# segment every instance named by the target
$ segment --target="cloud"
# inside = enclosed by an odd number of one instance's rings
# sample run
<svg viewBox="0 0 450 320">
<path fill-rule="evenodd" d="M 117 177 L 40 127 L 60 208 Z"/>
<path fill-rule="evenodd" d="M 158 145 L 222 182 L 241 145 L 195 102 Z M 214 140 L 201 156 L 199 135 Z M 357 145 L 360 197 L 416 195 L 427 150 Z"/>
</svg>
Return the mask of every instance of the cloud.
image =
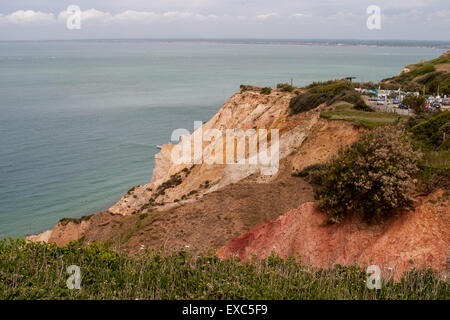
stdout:
<svg viewBox="0 0 450 320">
<path fill-rule="evenodd" d="M 369 32 L 366 27 L 367 16 L 364 5 L 355 7 L 345 4 L 326 8 L 305 3 L 301 8 L 292 6 L 287 9 L 279 6 L 275 8 L 257 4 L 257 8 L 246 4 L 233 11 L 219 7 L 215 0 L 198 0 L 203 7 L 192 7 L 166 6 L 164 11 L 157 11 L 163 6 L 153 8 L 138 6 L 138 0 L 129 0 L 136 5 L 133 10 L 122 7 L 110 7 L 109 12 L 104 6 L 102 10 L 92 8 L 81 12 L 81 30 L 74 32 L 66 28 L 66 21 L 72 14 L 65 11 L 56 14 L 43 11 L 23 10 L 0 13 L 0 25 L 9 24 L 7 28 L 0 27 L 0 39 L 94 38 L 129 37 L 240 37 L 285 37 L 298 38 L 305 37 L 340 38 L 359 37 L 368 38 L 372 37 L 385 38 L 429 39 L 431 34 L 432 38 L 448 40 L 447 30 L 450 26 L 450 9 L 443 5 L 438 8 L 420 7 L 420 0 L 413 0 L 415 5 L 407 9 L 387 10 L 384 5 L 380 4 L 382 11 L 382 31 Z M 176 4 L 182 0 L 169 0 Z M 269 0 L 257 0 L 265 3 Z M 332 0 L 324 0 L 332 4 Z M 345 3 L 351 0 L 341 0 Z M 256 0 L 249 0 L 252 4 Z"/>
<path fill-rule="evenodd" d="M 172 11 L 161 13 L 156 13 L 152 11 L 142 11 L 128 10 L 114 15 L 108 12 L 104 12 L 94 9 L 90 9 L 81 12 L 81 21 L 90 25 L 98 24 L 102 25 L 106 25 L 118 23 L 141 23 L 162 22 L 166 21 L 168 22 L 181 20 L 190 21 L 197 21 L 216 20 L 220 18 L 219 16 L 212 14 L 205 15 L 196 13 L 188 12 Z M 59 14 L 58 19 L 60 22 L 65 21 L 72 14 L 64 11 Z"/>
<path fill-rule="evenodd" d="M 303 18 L 307 15 L 303 13 L 295 13 L 297 14 L 293 14 L 291 17 L 298 19 L 299 19 Z"/>
<path fill-rule="evenodd" d="M 0 21 L 15 24 L 24 24 L 43 23 L 54 22 L 55 20 L 53 13 L 45 13 L 38 11 L 29 10 L 23 11 L 25 10 L 19 10 L 8 15 L 4 15 L 0 14 Z"/>
<path fill-rule="evenodd" d="M 260 21 L 264 21 L 270 18 L 278 17 L 279 15 L 276 13 L 270 13 L 266 14 L 261 14 L 256 16 L 256 19 Z"/>
<path fill-rule="evenodd" d="M 87 9 L 89 10 L 81 11 L 81 20 L 82 24 L 86 23 L 90 25 L 106 25 L 112 23 L 114 18 L 112 14 L 94 9 Z M 59 13 L 58 18 L 57 17 L 58 22 L 65 22 L 73 13 L 65 11 L 63 11 Z"/>
</svg>

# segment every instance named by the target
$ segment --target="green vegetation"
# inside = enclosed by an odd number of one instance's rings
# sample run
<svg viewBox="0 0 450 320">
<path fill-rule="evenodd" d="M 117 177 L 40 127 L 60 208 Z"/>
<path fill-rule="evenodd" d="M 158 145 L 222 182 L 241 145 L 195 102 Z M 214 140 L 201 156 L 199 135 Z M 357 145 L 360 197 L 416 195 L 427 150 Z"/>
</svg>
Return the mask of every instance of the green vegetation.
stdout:
<svg viewBox="0 0 450 320">
<path fill-rule="evenodd" d="M 161 195 L 165 195 L 165 191 L 168 189 L 173 188 L 181 184 L 183 181 L 182 173 L 184 173 L 184 178 L 188 177 L 191 172 L 195 166 L 196 165 L 194 165 L 189 168 L 184 168 L 179 172 L 175 174 L 171 175 L 171 177 L 166 181 L 160 185 L 157 188 L 147 204 L 143 205 L 143 206 L 140 211 L 144 210 L 151 206 L 155 206 L 162 205 L 162 203 L 156 203 L 156 199 Z"/>
<path fill-rule="evenodd" d="M 248 85 L 240 85 L 240 89 L 242 92 L 255 90 L 259 91 L 260 89 L 259 87 Z"/>
<path fill-rule="evenodd" d="M 403 99 L 402 103 L 409 107 L 411 109 L 416 113 L 414 114 L 419 114 L 425 112 L 426 100 L 423 96 L 408 96 Z"/>
<path fill-rule="evenodd" d="M 436 69 L 433 64 L 429 63 L 424 63 L 420 64 L 416 64 L 414 69 L 409 72 L 403 74 L 403 77 L 409 80 L 410 81 L 419 76 L 426 75 L 424 74 L 430 73 L 436 71 Z"/>
<path fill-rule="evenodd" d="M 450 150 L 444 150 L 442 151 L 432 151 L 425 153 L 422 164 L 426 167 L 430 167 L 438 169 L 443 169 L 450 170 Z"/>
<path fill-rule="evenodd" d="M 443 55 L 437 58 L 430 60 L 430 64 L 431 63 L 435 65 L 450 63 L 450 54 Z"/>
<path fill-rule="evenodd" d="M 344 104 L 336 106 L 335 110 L 321 112 L 321 117 L 331 120 L 343 120 L 353 122 L 353 123 L 367 127 L 374 127 L 386 125 L 392 125 L 400 121 L 408 119 L 406 118 L 408 117 L 399 115 L 394 113 L 380 112 L 370 112 L 358 110 L 348 104 Z"/>
<path fill-rule="evenodd" d="M 353 107 L 354 107 L 354 109 L 367 112 L 374 112 L 374 110 L 369 107 L 363 100 L 358 100 L 360 101 L 357 101 Z"/>
<path fill-rule="evenodd" d="M 317 163 L 316 164 L 310 165 L 299 171 L 295 171 L 291 174 L 292 176 L 303 177 L 308 177 L 311 173 L 315 171 L 320 170 L 326 167 L 326 165 L 325 164 Z"/>
<path fill-rule="evenodd" d="M 276 84 L 278 89 L 281 89 L 282 92 L 292 92 L 295 88 L 295 87 L 289 84 L 285 83 Z"/>
<path fill-rule="evenodd" d="M 179 252 L 164 256 L 144 250 L 134 257 L 119 254 L 98 243 L 82 246 L 74 242 L 63 248 L 58 248 L 54 245 L 27 243 L 21 239 L 0 241 L 0 299 L 182 299 L 387 299 L 449 299 L 450 284 L 441 279 L 430 270 L 414 270 L 407 274 L 398 282 L 385 279 L 381 290 L 369 290 L 366 286 L 367 275 L 357 266 L 342 267 L 338 265 L 329 270 L 309 268 L 293 260 L 284 260 L 273 256 L 257 262 L 241 263 L 235 260 L 221 260 L 212 256 L 195 258 L 184 252 Z M 80 266 L 81 275 L 81 290 L 69 290 L 66 285 L 69 275 L 65 272 L 70 265 Z"/>
<path fill-rule="evenodd" d="M 440 94 L 450 94 L 450 74 L 444 65 L 450 65 L 450 54 L 445 54 L 440 57 L 426 62 L 423 62 L 408 66 L 409 72 L 403 72 L 396 76 L 382 80 L 380 84 L 383 89 L 389 89 L 396 90 L 400 87 L 406 91 L 421 91 L 425 88 L 426 93 L 437 93 L 439 88 Z"/>
<path fill-rule="evenodd" d="M 430 164 L 421 165 L 421 170 L 419 176 L 419 183 L 417 187 L 418 191 L 424 194 L 428 194 L 434 191 L 439 188 L 445 189 L 448 195 L 450 188 L 450 167 L 443 168 L 439 168 L 435 163 L 436 159 L 432 159 Z M 427 160 L 424 161 L 427 163 Z"/>
<path fill-rule="evenodd" d="M 450 153 L 450 111 L 446 111 L 435 114 L 427 114 L 419 115 L 410 119 L 407 123 L 407 127 L 411 133 L 415 147 L 423 152 L 424 155 L 420 165 L 423 170 L 421 177 L 422 183 L 425 187 L 425 192 L 429 192 L 433 190 L 432 185 L 435 189 L 440 187 L 445 188 L 450 187 Z"/>
<path fill-rule="evenodd" d="M 265 87 L 261 89 L 261 93 L 264 94 L 270 94 L 272 91 L 273 90 L 269 87 Z"/>
<path fill-rule="evenodd" d="M 444 133 L 446 137 L 448 134 L 448 128 L 450 121 L 450 111 L 446 111 L 434 115 L 430 118 L 420 122 L 412 127 L 410 130 L 413 134 L 413 136 L 417 141 L 421 141 L 423 147 L 427 147 L 433 149 L 440 146 L 444 143 Z M 446 148 L 447 144 L 442 147 Z"/>
<path fill-rule="evenodd" d="M 316 82 L 306 87 L 307 91 L 298 95 L 291 100 L 290 105 L 291 113 L 295 114 L 313 109 L 324 103 L 327 105 L 331 105 L 337 102 L 347 102 L 351 104 L 358 104 L 361 108 L 363 105 L 369 109 L 366 105 L 360 94 L 354 90 L 350 83 L 347 81 L 328 81 L 322 83 Z"/>
<path fill-rule="evenodd" d="M 91 214 L 91 215 L 82 216 L 81 218 L 63 218 L 58 221 L 63 225 L 67 225 L 70 222 L 77 223 L 75 224 L 79 224 L 83 221 L 87 221 L 91 219 L 91 217 L 95 214 Z"/>
<path fill-rule="evenodd" d="M 313 175 L 316 186 L 316 196 L 319 208 L 324 210 L 330 215 L 330 222 L 340 222 L 346 213 L 357 213 L 369 221 L 389 215 L 396 209 L 410 206 L 415 189 L 414 177 L 419 172 L 417 165 L 421 154 L 414 152 L 411 144 L 402 131 L 395 127 L 379 127 L 366 133 L 350 147 L 343 148 L 325 167 L 315 171 Z"/>
</svg>

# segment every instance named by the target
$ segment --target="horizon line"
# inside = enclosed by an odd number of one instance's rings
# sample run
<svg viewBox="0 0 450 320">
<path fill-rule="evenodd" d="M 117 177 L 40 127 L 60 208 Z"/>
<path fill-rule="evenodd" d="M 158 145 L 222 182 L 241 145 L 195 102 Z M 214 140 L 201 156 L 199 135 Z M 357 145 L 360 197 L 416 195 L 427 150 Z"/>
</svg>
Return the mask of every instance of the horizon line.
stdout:
<svg viewBox="0 0 450 320">
<path fill-rule="evenodd" d="M 407 47 L 409 46 L 416 47 L 426 46 L 427 47 L 450 48 L 450 40 L 420 40 L 398 39 L 369 39 L 347 38 L 238 38 L 228 37 L 220 38 L 198 37 L 188 37 L 182 38 L 163 37 L 159 38 L 88 38 L 56 39 L 28 39 L 6 40 L 0 40 L 0 42 L 55 42 L 100 41 L 153 41 L 176 42 L 246 42 L 256 42 L 256 41 L 268 43 L 291 44 L 299 43 L 300 44 L 326 44 L 337 45 L 341 44 L 346 45 L 364 45 L 387 46 L 391 45 Z"/>
</svg>

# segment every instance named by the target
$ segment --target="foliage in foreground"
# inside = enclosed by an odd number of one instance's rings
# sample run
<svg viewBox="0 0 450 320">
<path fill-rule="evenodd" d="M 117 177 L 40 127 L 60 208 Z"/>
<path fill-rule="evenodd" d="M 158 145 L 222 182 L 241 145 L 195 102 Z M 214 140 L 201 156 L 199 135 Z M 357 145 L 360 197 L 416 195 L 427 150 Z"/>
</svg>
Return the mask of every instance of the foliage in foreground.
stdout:
<svg viewBox="0 0 450 320">
<path fill-rule="evenodd" d="M 411 144 L 400 129 L 392 127 L 378 127 L 366 133 L 350 147 L 342 148 L 338 155 L 322 168 L 314 173 L 313 183 L 317 185 L 316 194 L 318 200 L 318 207 L 330 213 L 330 222 L 339 222 L 345 214 L 353 212 L 358 213 L 369 221 L 389 214 L 396 209 L 409 206 L 412 202 L 415 186 L 414 178 L 418 171 L 418 162 L 420 158 L 420 154 L 414 151 Z"/>
<path fill-rule="evenodd" d="M 143 250 L 141 254 L 132 258 L 106 249 L 102 244 L 94 243 L 83 247 L 74 242 L 63 248 L 46 244 L 26 243 L 21 239 L 0 241 L 0 299 L 449 299 L 450 285 L 442 280 L 430 270 L 415 270 L 405 275 L 400 282 L 384 281 L 382 290 L 370 290 L 366 288 L 366 273 L 357 266 L 337 266 L 328 270 L 307 268 L 292 259 L 284 260 L 273 256 L 257 262 L 243 263 L 233 260 L 220 260 L 213 256 L 193 258 L 184 251 L 165 256 Z M 78 265 L 81 270 L 81 290 L 68 290 L 66 283 L 69 276 L 66 272 L 69 265 Z"/>
</svg>

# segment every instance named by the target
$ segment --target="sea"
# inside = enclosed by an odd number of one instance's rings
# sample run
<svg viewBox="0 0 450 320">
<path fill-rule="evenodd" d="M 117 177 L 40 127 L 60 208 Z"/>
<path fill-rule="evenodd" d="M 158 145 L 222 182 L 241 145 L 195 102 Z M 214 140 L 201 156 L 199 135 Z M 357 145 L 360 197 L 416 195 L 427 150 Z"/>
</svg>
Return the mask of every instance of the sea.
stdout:
<svg viewBox="0 0 450 320">
<path fill-rule="evenodd" d="M 159 151 L 157 145 L 169 143 L 172 131 L 181 127 L 193 131 L 194 121 L 208 121 L 228 98 L 238 91 L 241 84 L 275 87 L 277 83 L 293 82 L 298 87 L 314 82 L 351 76 L 357 81 L 377 81 L 398 74 L 405 65 L 434 58 L 447 50 L 439 47 L 386 44 L 368 45 L 345 43 L 305 43 L 270 41 L 95 40 L 84 41 L 0 42 L 0 237 L 21 237 L 52 228 L 59 219 L 66 217 L 79 217 L 105 210 L 117 201 L 130 187 L 147 183 L 151 180 L 155 154 Z"/>
</svg>

